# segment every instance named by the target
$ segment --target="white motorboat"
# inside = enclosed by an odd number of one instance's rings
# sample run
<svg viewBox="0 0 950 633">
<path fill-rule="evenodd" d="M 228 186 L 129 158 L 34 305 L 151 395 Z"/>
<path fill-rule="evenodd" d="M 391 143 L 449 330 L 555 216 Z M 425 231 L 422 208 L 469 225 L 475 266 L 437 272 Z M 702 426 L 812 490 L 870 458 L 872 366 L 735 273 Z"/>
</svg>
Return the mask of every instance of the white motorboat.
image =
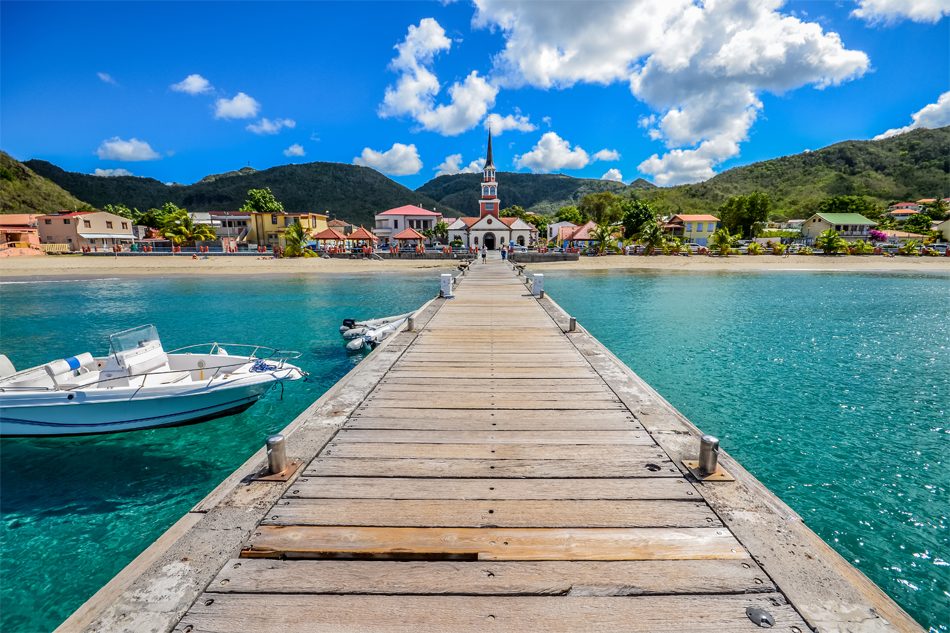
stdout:
<svg viewBox="0 0 950 633">
<path fill-rule="evenodd" d="M 299 358 L 299 352 L 281 352 L 271 347 L 216 343 L 191 346 L 165 353 L 155 327 L 147 325 L 112 335 L 109 356 L 96 358 L 86 353 L 16 372 L 7 357 L 0 355 L 0 436 L 63 436 L 101 434 L 191 424 L 238 413 L 250 407 L 277 383 L 301 379 L 305 372 L 286 361 Z M 227 349 L 248 351 L 246 356 L 230 355 Z"/>
<path fill-rule="evenodd" d="M 408 314 L 378 327 L 366 327 L 361 335 L 349 341 L 346 346 L 347 351 L 358 351 L 362 349 L 373 349 L 380 343 L 390 336 L 408 319 Z"/>
</svg>

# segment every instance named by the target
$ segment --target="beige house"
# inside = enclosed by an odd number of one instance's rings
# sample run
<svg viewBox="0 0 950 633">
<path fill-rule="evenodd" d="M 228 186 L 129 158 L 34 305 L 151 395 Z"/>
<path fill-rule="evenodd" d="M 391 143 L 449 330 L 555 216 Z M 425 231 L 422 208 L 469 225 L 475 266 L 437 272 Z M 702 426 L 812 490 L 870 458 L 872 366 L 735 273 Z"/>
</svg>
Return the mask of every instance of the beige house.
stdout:
<svg viewBox="0 0 950 633">
<path fill-rule="evenodd" d="M 37 225 L 41 244 L 67 244 L 72 251 L 80 250 L 84 248 L 107 249 L 117 246 L 131 244 L 134 240 L 131 220 L 120 216 L 104 212 L 67 212 L 58 214 L 37 216 Z"/>
<path fill-rule="evenodd" d="M 801 226 L 802 237 L 813 240 L 825 230 L 832 229 L 838 233 L 840 237 L 846 241 L 868 240 L 870 236 L 870 230 L 878 224 L 856 213 L 818 213 L 807 219 Z"/>
<path fill-rule="evenodd" d="M 939 232 L 941 236 L 939 241 L 946 242 L 950 242 L 950 218 L 936 225 L 933 230 Z"/>
</svg>

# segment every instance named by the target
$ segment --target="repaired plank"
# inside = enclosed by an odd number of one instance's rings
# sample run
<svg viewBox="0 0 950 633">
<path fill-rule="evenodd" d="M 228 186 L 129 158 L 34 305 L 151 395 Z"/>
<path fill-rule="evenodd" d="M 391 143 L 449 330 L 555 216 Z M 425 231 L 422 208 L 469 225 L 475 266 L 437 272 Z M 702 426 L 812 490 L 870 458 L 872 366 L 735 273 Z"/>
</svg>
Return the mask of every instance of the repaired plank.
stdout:
<svg viewBox="0 0 950 633">
<path fill-rule="evenodd" d="M 555 528 L 544 529 L 506 528 L 431 528 L 328 526 L 319 527 L 297 526 L 259 526 L 240 555 L 247 558 L 315 558 L 368 557 L 434 560 L 456 558 L 467 560 L 671 560 L 694 559 L 748 559 L 748 554 L 726 528 Z"/>
</svg>

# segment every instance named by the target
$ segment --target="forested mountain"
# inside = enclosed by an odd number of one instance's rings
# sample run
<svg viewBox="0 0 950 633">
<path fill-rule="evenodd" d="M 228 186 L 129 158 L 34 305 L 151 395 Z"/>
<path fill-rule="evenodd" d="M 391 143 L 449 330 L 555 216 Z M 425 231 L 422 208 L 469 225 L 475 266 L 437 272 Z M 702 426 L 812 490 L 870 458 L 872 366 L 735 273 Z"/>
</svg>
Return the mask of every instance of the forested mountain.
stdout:
<svg viewBox="0 0 950 633">
<path fill-rule="evenodd" d="M 155 179 L 131 176 L 101 177 L 65 171 L 45 161 L 31 160 L 24 164 L 95 207 L 120 204 L 143 211 L 171 202 L 190 211 L 236 210 L 244 204 L 248 190 L 269 187 L 276 198 L 289 211 L 329 212 L 332 217 L 371 227 L 376 213 L 398 206 L 420 204 L 430 210 L 434 208 L 450 216 L 457 214 L 454 210 L 403 186 L 370 168 L 353 165 L 319 162 L 297 165 L 284 165 L 261 171 L 244 169 L 208 177 L 191 185 L 167 185 Z"/>
<path fill-rule="evenodd" d="M 641 197 L 663 213 L 713 213 L 729 198 L 758 191 L 769 194 L 774 212 L 790 218 L 807 218 L 815 212 L 821 200 L 836 196 L 862 196 L 881 208 L 894 201 L 915 201 L 922 198 L 948 197 L 950 189 L 950 126 L 936 129 L 919 128 L 908 133 L 878 141 L 846 141 L 819 150 L 778 158 L 728 170 L 702 183 L 654 190 L 642 193 Z"/>
<path fill-rule="evenodd" d="M 77 199 L 54 183 L 36 174 L 27 167 L 4 152 L 0 152 L 0 213 L 28 213 L 39 214 L 56 213 L 62 210 L 77 211 L 93 209 L 89 205 Z"/>
<path fill-rule="evenodd" d="M 553 215 L 560 207 L 576 205 L 587 194 L 609 191 L 616 193 L 632 188 L 656 188 L 642 178 L 627 187 L 622 182 L 576 178 L 560 174 L 536 174 L 497 172 L 496 177 L 499 189 L 499 197 L 503 207 L 517 205 L 529 212 L 541 215 Z M 478 214 L 478 204 L 482 174 L 445 175 L 437 177 L 415 191 L 458 210 L 464 216 L 474 216 Z"/>
</svg>

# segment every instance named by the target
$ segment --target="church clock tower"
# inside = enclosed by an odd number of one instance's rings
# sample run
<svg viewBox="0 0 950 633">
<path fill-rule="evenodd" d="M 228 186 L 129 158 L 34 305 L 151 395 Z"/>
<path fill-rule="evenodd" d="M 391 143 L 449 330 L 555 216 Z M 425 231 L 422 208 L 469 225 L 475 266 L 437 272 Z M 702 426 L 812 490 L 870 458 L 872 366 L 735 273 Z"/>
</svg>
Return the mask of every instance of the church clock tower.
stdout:
<svg viewBox="0 0 950 633">
<path fill-rule="evenodd" d="M 480 207 L 480 218 L 485 218 L 488 214 L 499 218 L 500 204 L 497 194 L 497 184 L 495 180 L 495 167 L 493 163 L 491 131 L 489 130 L 487 153 L 486 161 L 483 171 L 483 181 L 481 185 L 482 193 L 479 203 Z"/>
</svg>

